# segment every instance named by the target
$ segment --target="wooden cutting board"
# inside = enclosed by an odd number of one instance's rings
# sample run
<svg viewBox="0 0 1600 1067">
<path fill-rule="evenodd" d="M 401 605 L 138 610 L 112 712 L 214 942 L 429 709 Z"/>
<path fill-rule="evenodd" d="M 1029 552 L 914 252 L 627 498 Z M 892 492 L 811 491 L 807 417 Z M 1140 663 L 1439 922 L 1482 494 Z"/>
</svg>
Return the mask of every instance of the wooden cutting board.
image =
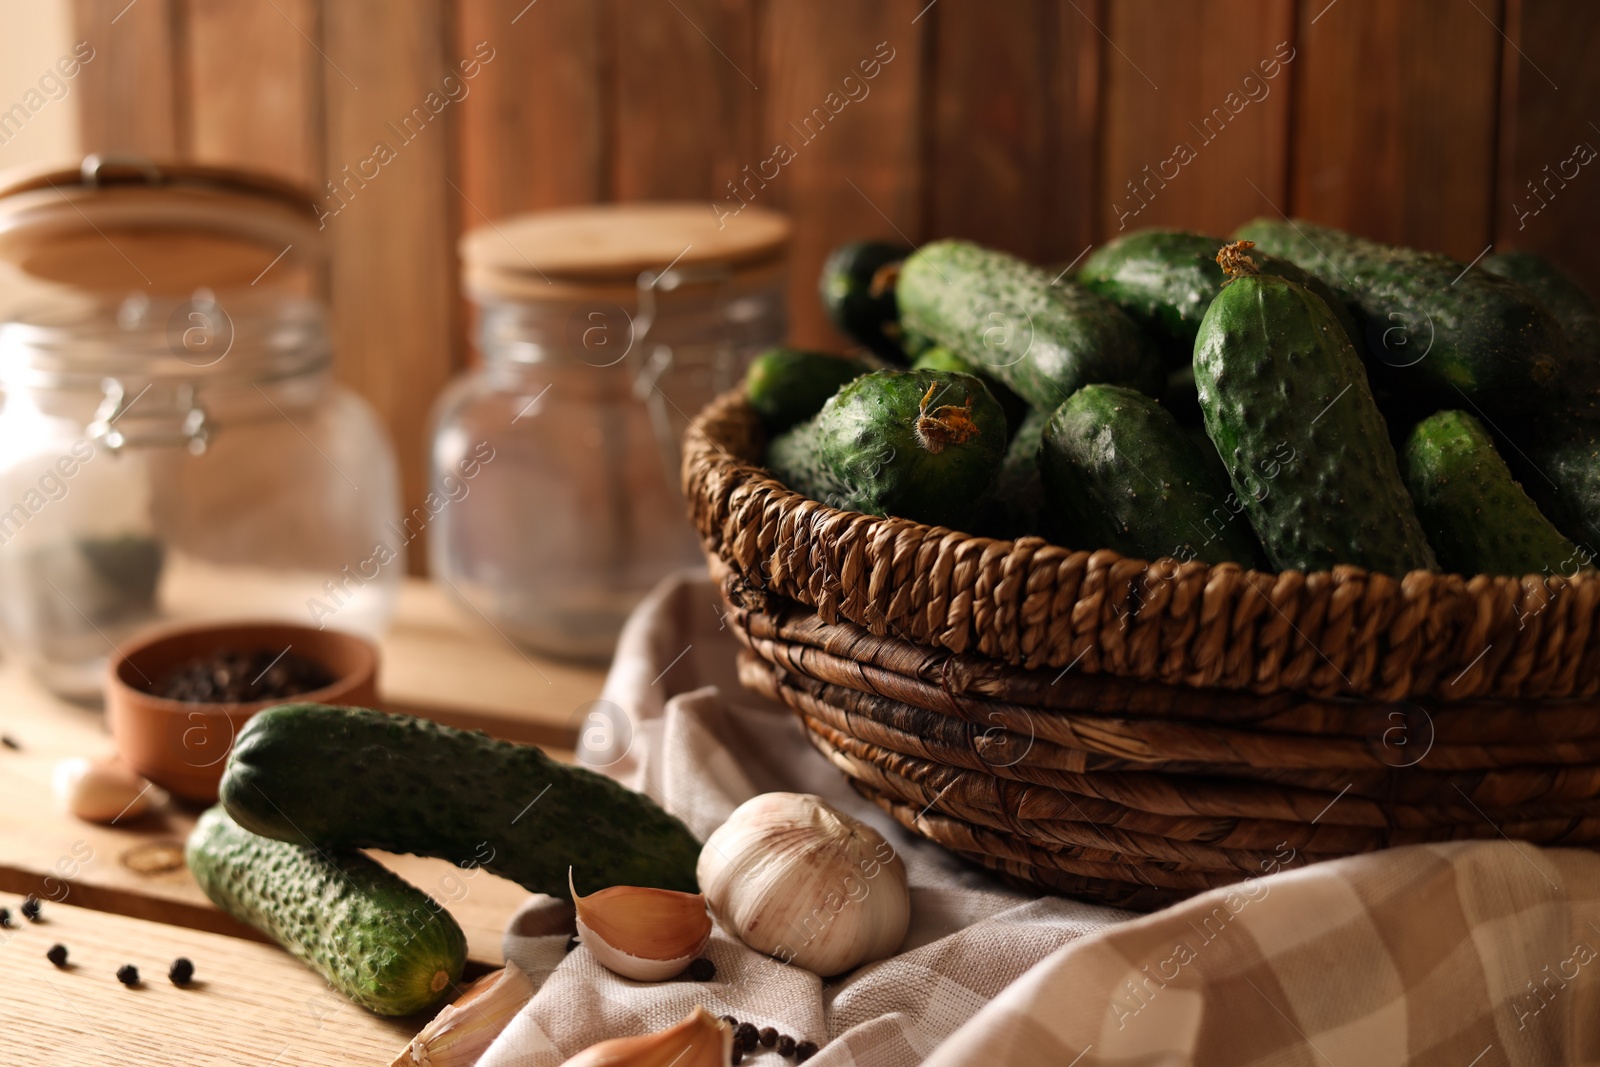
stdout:
<svg viewBox="0 0 1600 1067">
<path fill-rule="evenodd" d="M 385 1019 L 357 1007 L 329 988 L 318 975 L 275 946 L 67 905 L 45 903 L 42 920 L 0 932 L 0 1018 L 5 1018 L 5 1063 L 68 1065 L 150 1065 L 252 1064 L 257 1067 L 342 1063 L 388 1065 L 425 1021 L 419 1018 Z M 181 955 L 195 964 L 195 982 L 181 989 L 167 979 L 168 966 Z M 138 968 L 142 982 L 137 988 L 125 988 L 116 978 L 117 969 L 128 962 Z M 69 949 L 69 967 L 57 970 L 44 956 L 57 941 Z M 17 900 L 3 899 L 15 916 Z"/>
</svg>

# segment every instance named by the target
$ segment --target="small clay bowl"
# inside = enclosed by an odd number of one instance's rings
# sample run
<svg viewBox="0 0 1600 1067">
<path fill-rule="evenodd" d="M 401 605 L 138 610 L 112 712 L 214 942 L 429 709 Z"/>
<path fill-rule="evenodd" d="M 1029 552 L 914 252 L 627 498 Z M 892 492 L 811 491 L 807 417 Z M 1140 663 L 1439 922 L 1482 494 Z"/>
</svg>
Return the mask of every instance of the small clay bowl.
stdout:
<svg viewBox="0 0 1600 1067">
<path fill-rule="evenodd" d="M 178 796 L 203 803 L 215 802 L 226 758 L 240 729 L 255 713 L 278 704 L 296 702 L 375 706 L 378 651 L 369 641 L 355 635 L 286 623 L 243 622 L 198 625 L 177 629 L 164 629 L 135 636 L 110 658 L 104 695 L 109 726 L 123 759 L 141 775 Z M 181 665 L 221 652 L 278 651 L 288 649 L 323 665 L 337 679 L 330 685 L 290 697 L 245 703 L 199 703 L 174 700 L 152 694 L 147 687 Z"/>
</svg>

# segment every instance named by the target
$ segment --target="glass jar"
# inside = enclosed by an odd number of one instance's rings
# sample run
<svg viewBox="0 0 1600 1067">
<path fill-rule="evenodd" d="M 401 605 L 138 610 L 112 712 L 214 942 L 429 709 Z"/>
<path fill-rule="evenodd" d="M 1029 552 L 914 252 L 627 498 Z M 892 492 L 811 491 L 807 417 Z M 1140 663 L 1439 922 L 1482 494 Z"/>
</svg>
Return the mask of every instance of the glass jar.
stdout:
<svg viewBox="0 0 1600 1067">
<path fill-rule="evenodd" d="M 375 634 L 387 623 L 403 580 L 405 547 L 395 457 L 373 409 L 331 379 L 332 355 L 323 308 L 283 263 L 282 285 L 250 285 L 283 241 L 303 250 L 317 239 L 310 201 L 262 203 L 264 187 L 207 170 L 186 186 L 184 170 L 138 165 L 107 176 L 92 159 L 75 185 L 73 171 L 55 174 L 50 195 L 30 201 L 27 187 L 0 190 L 0 254 L 56 286 L 0 326 L 0 637 L 52 690 L 85 699 L 98 693 L 106 657 L 125 637 L 148 624 L 208 618 L 272 618 Z M 133 296 L 108 293 L 130 266 L 139 272 Z M 71 277 L 104 280 L 98 289 L 60 285 Z M 95 240 L 69 231 L 80 211 Z M 191 288 L 196 281 L 217 281 L 219 289 Z"/>
<path fill-rule="evenodd" d="M 595 661 L 609 657 L 624 619 L 649 589 L 670 571 L 703 561 L 679 488 L 678 443 L 691 417 L 716 394 L 735 385 L 753 355 L 781 341 L 787 331 L 784 260 L 790 228 L 784 216 L 748 209 L 738 232 L 720 231 L 708 205 L 615 205 L 513 219 L 463 240 L 468 292 L 477 305 L 477 337 L 483 365 L 453 383 L 435 405 L 431 466 L 433 493 L 452 502 L 435 518 L 430 545 L 431 573 L 506 636 L 535 651 Z"/>
</svg>

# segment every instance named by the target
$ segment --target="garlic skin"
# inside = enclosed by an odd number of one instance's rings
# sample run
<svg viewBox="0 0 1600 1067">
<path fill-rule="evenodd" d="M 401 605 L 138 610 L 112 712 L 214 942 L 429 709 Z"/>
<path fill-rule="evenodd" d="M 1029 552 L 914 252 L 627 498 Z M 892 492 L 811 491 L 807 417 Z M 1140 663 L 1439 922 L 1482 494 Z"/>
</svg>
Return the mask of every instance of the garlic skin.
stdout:
<svg viewBox="0 0 1600 1067">
<path fill-rule="evenodd" d="M 733 1029 L 702 1006 L 697 1006 L 683 1021 L 670 1028 L 640 1036 L 612 1039 L 595 1044 L 565 1061 L 561 1067 L 724 1067 L 731 1062 L 733 1046 Z"/>
<path fill-rule="evenodd" d="M 618 886 L 580 897 L 573 884 L 573 874 L 569 867 L 569 891 L 573 900 L 580 941 L 604 967 L 623 977 L 641 981 L 662 981 L 682 973 L 707 945 L 713 926 L 703 895 L 641 887 Z"/>
<path fill-rule="evenodd" d="M 904 862 L 878 831 L 832 808 L 813 794 L 767 793 L 748 800 L 707 840 L 698 859 L 697 878 L 715 917 L 748 946 L 826 978 L 892 954 L 903 941 L 909 924 L 910 901 Z"/>
<path fill-rule="evenodd" d="M 502 970 L 483 976 L 469 986 L 460 997 L 442 1009 L 396 1058 L 389 1067 L 472 1067 L 535 993 L 530 979 L 514 964 L 508 962 Z"/>
<path fill-rule="evenodd" d="M 63 808 L 71 814 L 86 821 L 107 824 L 124 819 L 134 819 L 165 799 L 165 792 L 155 787 L 119 760 L 108 758 L 89 759 L 79 757 L 62 760 L 55 765 L 52 781 L 53 791 Z"/>
</svg>

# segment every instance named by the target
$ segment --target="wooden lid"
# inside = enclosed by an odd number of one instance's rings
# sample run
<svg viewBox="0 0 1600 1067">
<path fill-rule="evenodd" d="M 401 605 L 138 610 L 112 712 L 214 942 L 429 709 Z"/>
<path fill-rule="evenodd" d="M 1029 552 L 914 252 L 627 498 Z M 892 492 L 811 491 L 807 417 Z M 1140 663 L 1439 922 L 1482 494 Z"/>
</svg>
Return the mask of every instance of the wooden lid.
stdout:
<svg viewBox="0 0 1600 1067">
<path fill-rule="evenodd" d="M 202 286 L 218 290 L 247 285 L 265 276 L 269 285 L 283 284 L 301 268 L 319 259 L 324 249 L 310 192 L 272 178 L 240 170 L 192 164 L 89 156 L 80 167 L 14 170 L 0 174 L 0 257 L 34 278 L 92 292 L 143 291 L 161 295 L 185 295 Z"/>
<path fill-rule="evenodd" d="M 567 297 L 591 287 L 613 291 L 621 284 L 631 288 L 640 274 L 647 271 L 725 269 L 736 276 L 769 268 L 783 261 L 793 229 L 787 215 L 749 205 L 737 214 L 719 212 L 710 202 L 647 202 L 583 206 L 517 216 L 467 232 L 459 242 L 469 289 L 519 298 L 537 294 L 539 285 Z"/>
</svg>

